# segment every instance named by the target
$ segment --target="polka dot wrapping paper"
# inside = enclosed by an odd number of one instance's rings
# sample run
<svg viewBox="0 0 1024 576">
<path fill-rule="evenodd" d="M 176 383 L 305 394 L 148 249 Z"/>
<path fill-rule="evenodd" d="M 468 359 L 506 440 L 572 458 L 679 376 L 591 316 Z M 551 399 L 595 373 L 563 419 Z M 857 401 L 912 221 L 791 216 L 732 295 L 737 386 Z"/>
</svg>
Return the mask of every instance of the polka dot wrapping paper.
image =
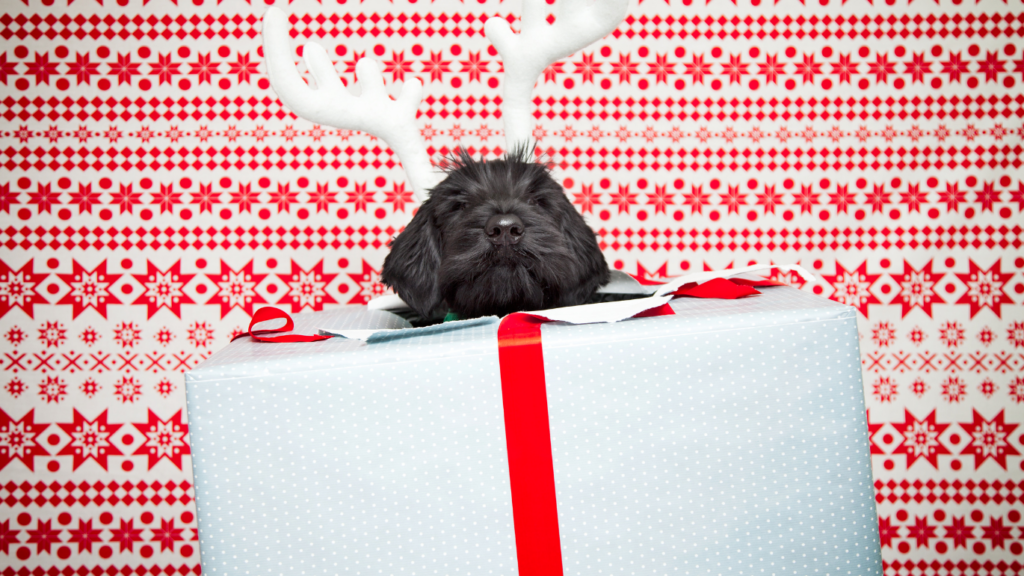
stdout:
<svg viewBox="0 0 1024 576">
<path fill-rule="evenodd" d="M 544 327 L 543 352 L 561 555 L 566 574 L 678 573 L 881 574 L 881 564 L 854 309 L 787 287 L 777 287 L 743 300 L 676 299 L 672 315 L 576 326 L 560 323 Z M 536 508 L 537 495 L 518 500 L 512 467 L 513 443 L 509 395 L 528 385 L 520 372 L 510 383 L 507 362 L 527 362 L 523 357 L 501 357 L 498 323 L 368 343 L 337 339 L 311 344 L 267 344 L 241 339 L 186 375 L 203 567 L 207 574 L 251 572 L 411 573 L 561 574 L 543 565 L 524 571 L 524 535 L 542 527 L 519 525 L 520 504 Z M 296 330 L 375 328 L 389 321 L 361 309 L 304 315 L 296 320 Z"/>
<path fill-rule="evenodd" d="M 1023 572 L 1024 252 L 1020 249 L 1024 186 L 1021 165 L 1024 8 L 1013 0 L 814 0 L 642 0 L 610 36 L 548 68 L 534 90 L 534 137 L 614 267 L 649 280 L 767 260 L 805 265 L 820 281 L 812 286 L 787 273 L 772 277 L 856 309 L 883 568 L 886 576 L 1001 576 Z M 225 346 L 260 306 L 273 305 L 294 314 L 360 303 L 385 291 L 378 278 L 388 239 L 408 221 L 416 205 L 395 156 L 371 136 L 307 123 L 285 110 L 268 83 L 258 34 L 265 3 L 236 0 L 25 0 L 6 2 L 0 20 L 0 371 L 0 576 L 200 572 L 191 447 L 182 374 Z M 408 77 L 424 81 L 418 125 L 434 161 L 459 146 L 489 157 L 502 153 L 502 62 L 482 33 L 486 17 L 519 15 L 518 1 L 277 2 L 289 16 L 294 50 L 310 39 L 324 46 L 344 81 L 351 84 L 357 56 L 376 58 L 392 91 Z"/>
</svg>

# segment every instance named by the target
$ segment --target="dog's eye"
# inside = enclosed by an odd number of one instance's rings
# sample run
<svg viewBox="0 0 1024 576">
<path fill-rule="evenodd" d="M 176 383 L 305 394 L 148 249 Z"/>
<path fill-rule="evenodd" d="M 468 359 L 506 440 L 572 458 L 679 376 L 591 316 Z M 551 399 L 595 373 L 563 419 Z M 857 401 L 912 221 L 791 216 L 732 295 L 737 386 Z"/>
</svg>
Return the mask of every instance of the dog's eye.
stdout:
<svg viewBox="0 0 1024 576">
<path fill-rule="evenodd" d="M 530 205 L 537 205 L 544 206 L 545 202 L 544 198 L 536 195 L 531 195 L 526 202 Z"/>
<path fill-rule="evenodd" d="M 464 210 L 466 206 L 466 202 L 457 202 L 452 205 L 452 212 L 456 212 Z"/>
</svg>

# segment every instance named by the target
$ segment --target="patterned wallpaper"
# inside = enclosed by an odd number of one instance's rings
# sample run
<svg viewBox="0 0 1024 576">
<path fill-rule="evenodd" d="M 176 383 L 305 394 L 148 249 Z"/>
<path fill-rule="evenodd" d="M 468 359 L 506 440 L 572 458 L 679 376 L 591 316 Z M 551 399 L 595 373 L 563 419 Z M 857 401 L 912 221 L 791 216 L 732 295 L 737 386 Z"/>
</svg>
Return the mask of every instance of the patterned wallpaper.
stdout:
<svg viewBox="0 0 1024 576">
<path fill-rule="evenodd" d="M 813 286 L 782 279 L 859 309 L 865 390 L 886 575 L 1021 574 L 1024 479 L 1024 287 L 1022 138 L 1024 134 L 1024 13 L 1019 2 L 940 0 L 642 0 L 612 35 L 546 70 L 534 93 L 537 143 L 616 268 L 650 279 L 756 261 L 801 263 L 821 280 Z M 269 303 L 294 313 L 363 302 L 384 290 L 377 280 L 388 238 L 408 221 L 416 205 L 395 158 L 380 142 L 364 134 L 313 125 L 286 111 L 268 85 L 259 40 L 262 3 L 237 0 L 8 0 L 0 17 L 0 165 L 0 551 L 0 575 L 200 573 L 182 376 L 243 328 L 254 309 Z M 295 46 L 310 39 L 324 45 L 348 84 L 360 56 L 378 59 L 391 86 L 415 76 L 426 84 L 419 126 L 434 159 L 460 146 L 487 157 L 502 153 L 502 62 L 481 32 L 487 16 L 515 18 L 520 4 L 509 0 L 278 2 L 291 16 Z"/>
</svg>

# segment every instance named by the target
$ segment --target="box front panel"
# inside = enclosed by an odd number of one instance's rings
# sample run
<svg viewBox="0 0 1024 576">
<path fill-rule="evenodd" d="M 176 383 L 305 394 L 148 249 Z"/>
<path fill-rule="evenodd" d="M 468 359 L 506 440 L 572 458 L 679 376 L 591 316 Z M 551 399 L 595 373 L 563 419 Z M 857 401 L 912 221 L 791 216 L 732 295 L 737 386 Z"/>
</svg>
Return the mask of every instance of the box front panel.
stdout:
<svg viewBox="0 0 1024 576">
<path fill-rule="evenodd" d="M 852 318 L 741 329 L 736 324 L 706 333 L 652 339 L 654 323 L 682 321 L 678 317 L 628 321 L 616 328 L 633 334 L 627 342 L 572 347 L 569 336 L 545 332 L 545 357 L 562 547 L 567 575 L 759 574 L 881 574 L 881 561 L 870 468 L 856 324 Z"/>
<path fill-rule="evenodd" d="M 289 376 L 191 381 L 187 385 L 203 570 L 205 574 L 516 574 L 516 563 L 497 356 L 476 356 L 450 361 L 393 362 L 386 365 L 346 367 L 328 371 L 303 372 L 298 366 Z"/>
</svg>

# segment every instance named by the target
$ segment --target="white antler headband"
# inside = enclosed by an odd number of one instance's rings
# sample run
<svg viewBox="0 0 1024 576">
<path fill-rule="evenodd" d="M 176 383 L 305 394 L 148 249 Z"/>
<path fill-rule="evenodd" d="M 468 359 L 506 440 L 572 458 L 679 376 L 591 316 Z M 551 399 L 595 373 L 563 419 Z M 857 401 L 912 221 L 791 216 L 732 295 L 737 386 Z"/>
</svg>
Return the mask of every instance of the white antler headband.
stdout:
<svg viewBox="0 0 1024 576">
<path fill-rule="evenodd" d="M 366 132 L 383 140 L 399 157 L 416 198 L 421 202 L 427 198 L 428 192 L 439 180 L 431 165 L 422 137 L 415 124 L 416 110 L 422 98 L 422 85 L 417 78 L 406 81 L 397 100 L 392 100 L 385 90 L 381 73 L 377 63 L 369 58 L 362 58 L 356 65 L 356 76 L 362 91 L 359 97 L 352 96 L 342 83 L 331 61 L 322 47 L 312 42 L 305 43 L 303 57 L 317 85 L 316 89 L 307 86 L 297 71 L 290 55 L 287 17 L 281 10 L 270 7 L 263 18 L 263 42 L 269 80 L 283 103 L 298 116 L 323 125 Z"/>
<path fill-rule="evenodd" d="M 402 164 L 417 200 L 422 202 L 439 180 L 439 174 L 432 167 L 421 135 L 415 124 L 416 110 L 422 98 L 422 83 L 414 78 L 405 81 L 398 99 L 392 100 L 386 92 L 378 63 L 368 57 L 356 63 L 356 76 L 362 91 L 359 97 L 352 96 L 343 84 L 323 47 L 311 42 L 304 44 L 303 57 L 316 83 L 316 89 L 307 85 L 297 71 L 291 57 L 287 17 L 282 11 L 272 7 L 263 16 L 264 51 L 270 83 L 284 104 L 299 116 L 316 123 L 341 129 L 359 130 L 380 138 L 395 152 Z M 532 130 L 531 97 L 533 87 L 546 67 L 609 34 L 625 18 L 629 0 L 560 0 L 554 8 L 554 23 L 547 23 L 547 0 L 524 0 L 521 32 L 515 35 L 503 19 L 494 16 L 485 23 L 485 35 L 494 44 L 504 61 L 505 77 L 505 96 L 502 104 L 507 148 L 512 149 L 529 143 Z"/>
<path fill-rule="evenodd" d="M 485 24 L 485 34 L 498 51 L 504 61 L 505 87 L 502 108 L 507 149 L 511 149 L 528 143 L 532 133 L 531 94 L 536 81 L 549 65 L 604 37 L 617 27 L 626 16 L 629 0 L 561 0 L 553 7 L 549 7 L 546 0 L 523 0 L 520 34 L 513 33 L 508 23 L 500 17 L 491 17 Z M 548 25 L 547 12 L 553 8 L 554 22 Z"/>
</svg>

